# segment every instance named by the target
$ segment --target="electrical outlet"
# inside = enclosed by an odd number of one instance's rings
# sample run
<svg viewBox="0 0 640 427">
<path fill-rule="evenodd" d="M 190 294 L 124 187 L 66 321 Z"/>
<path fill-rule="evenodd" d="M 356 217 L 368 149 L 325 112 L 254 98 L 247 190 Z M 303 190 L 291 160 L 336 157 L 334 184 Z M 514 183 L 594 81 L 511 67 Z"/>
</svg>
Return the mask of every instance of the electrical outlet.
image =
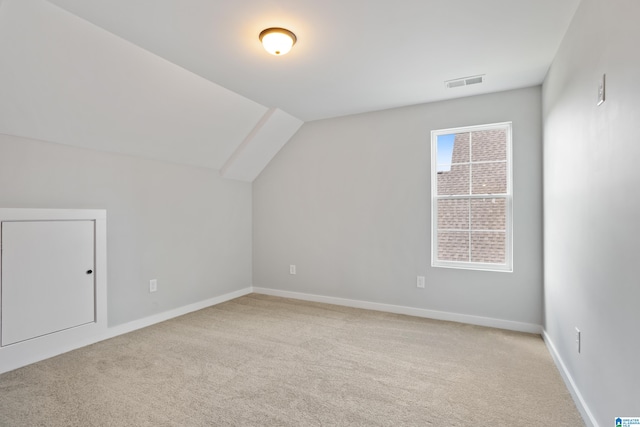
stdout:
<svg viewBox="0 0 640 427">
<path fill-rule="evenodd" d="M 576 338 L 577 352 L 580 353 L 581 353 L 581 332 L 576 326 L 575 330 L 576 334 Z"/>
<path fill-rule="evenodd" d="M 417 288 L 425 288 L 425 277 L 423 276 L 417 276 Z"/>
<path fill-rule="evenodd" d="M 296 273 L 296 265 L 290 265 L 290 273 L 291 275 L 295 275 Z"/>
<path fill-rule="evenodd" d="M 151 279 L 149 283 L 149 291 L 150 293 L 158 291 L 157 290 L 157 279 Z"/>
</svg>

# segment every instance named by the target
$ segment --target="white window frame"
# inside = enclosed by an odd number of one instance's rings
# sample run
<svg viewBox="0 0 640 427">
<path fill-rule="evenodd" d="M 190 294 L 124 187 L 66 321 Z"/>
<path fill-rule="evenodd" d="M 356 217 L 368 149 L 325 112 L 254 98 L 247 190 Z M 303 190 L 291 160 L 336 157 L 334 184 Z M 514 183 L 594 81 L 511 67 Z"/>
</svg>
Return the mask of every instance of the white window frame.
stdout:
<svg viewBox="0 0 640 427">
<path fill-rule="evenodd" d="M 513 272 L 513 220 L 512 149 L 512 122 L 503 122 L 491 124 L 444 129 L 431 131 L 431 223 L 431 249 L 432 267 L 438 267 L 506 272 Z M 438 260 L 438 226 L 437 201 L 445 199 L 487 199 L 487 195 L 475 195 L 470 191 L 468 195 L 460 195 L 438 196 L 437 191 L 437 170 L 438 166 L 437 159 L 437 145 L 438 136 L 487 130 L 502 129 L 506 130 L 507 189 L 505 194 L 495 194 L 496 198 L 502 198 L 506 200 L 505 259 L 505 264 L 491 263 L 485 263 L 466 261 L 452 261 Z M 471 232 L 471 217 L 468 224 Z M 470 171 L 470 183 L 472 182 L 471 169 Z"/>
</svg>

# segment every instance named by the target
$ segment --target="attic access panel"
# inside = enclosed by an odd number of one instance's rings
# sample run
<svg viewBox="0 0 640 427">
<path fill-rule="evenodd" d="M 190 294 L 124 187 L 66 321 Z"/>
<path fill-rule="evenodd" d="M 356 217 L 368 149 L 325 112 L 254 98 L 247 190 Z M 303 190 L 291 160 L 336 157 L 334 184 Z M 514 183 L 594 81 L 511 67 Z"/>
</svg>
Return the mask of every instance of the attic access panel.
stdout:
<svg viewBox="0 0 640 427">
<path fill-rule="evenodd" d="M 1 226 L 2 251 L 0 272 L 1 324 L 1 345 L 6 346 L 96 321 L 95 290 L 95 241 L 95 222 L 88 220 L 72 221 L 2 221 Z"/>
</svg>

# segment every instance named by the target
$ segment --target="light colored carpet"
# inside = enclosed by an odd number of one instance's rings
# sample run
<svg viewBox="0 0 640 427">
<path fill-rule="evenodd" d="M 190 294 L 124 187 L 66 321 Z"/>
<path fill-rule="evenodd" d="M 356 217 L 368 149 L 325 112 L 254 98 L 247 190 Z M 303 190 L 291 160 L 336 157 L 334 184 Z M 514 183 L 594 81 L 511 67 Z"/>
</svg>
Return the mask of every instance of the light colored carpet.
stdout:
<svg viewBox="0 0 640 427">
<path fill-rule="evenodd" d="M 252 294 L 0 375 L 0 426 L 403 426 L 584 426 L 540 336 L 426 319 Z"/>
</svg>

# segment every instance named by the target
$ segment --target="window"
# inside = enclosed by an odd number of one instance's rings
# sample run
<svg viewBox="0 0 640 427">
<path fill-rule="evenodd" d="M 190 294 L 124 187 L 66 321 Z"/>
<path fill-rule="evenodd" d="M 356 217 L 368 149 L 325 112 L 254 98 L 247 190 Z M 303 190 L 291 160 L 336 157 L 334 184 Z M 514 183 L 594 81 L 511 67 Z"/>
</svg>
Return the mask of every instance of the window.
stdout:
<svg viewBox="0 0 640 427">
<path fill-rule="evenodd" d="M 512 271 L 512 239 L 511 122 L 497 124 L 431 131 L 432 155 L 432 266 L 445 267 L 505 271 Z"/>
</svg>

